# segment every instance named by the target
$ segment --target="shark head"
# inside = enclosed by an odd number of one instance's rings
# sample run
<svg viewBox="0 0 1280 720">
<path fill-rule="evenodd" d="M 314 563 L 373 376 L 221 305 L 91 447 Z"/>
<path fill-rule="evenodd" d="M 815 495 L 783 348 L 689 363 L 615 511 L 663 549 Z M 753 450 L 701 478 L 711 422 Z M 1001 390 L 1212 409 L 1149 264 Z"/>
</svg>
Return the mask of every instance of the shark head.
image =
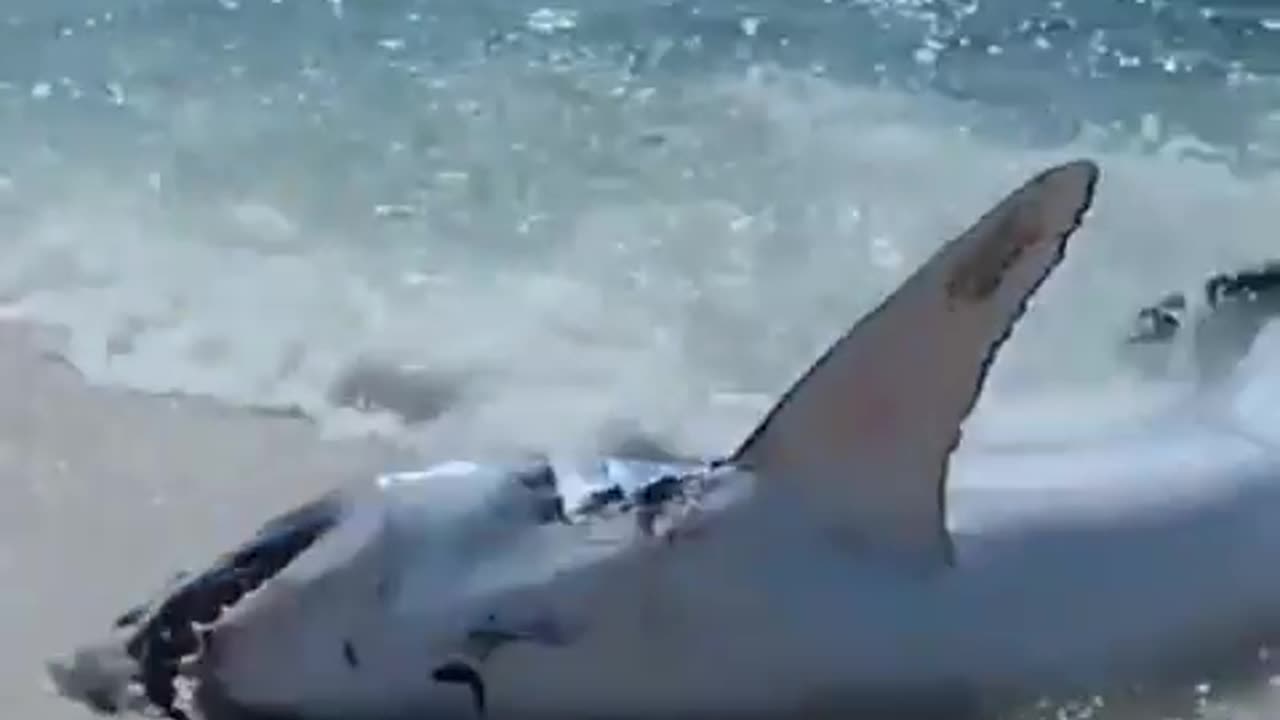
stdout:
<svg viewBox="0 0 1280 720">
<path fill-rule="evenodd" d="M 610 460 L 586 471 L 559 469 L 542 459 L 505 465 L 447 462 L 422 470 L 386 473 L 369 485 L 348 487 L 266 522 L 247 542 L 225 554 L 200 574 L 180 576 L 154 599 L 121 615 L 113 637 L 47 663 L 57 692 L 102 714 L 159 713 L 176 720 L 222 712 L 234 717 L 302 711 L 308 717 L 344 711 L 390 713 L 428 708 L 447 716 L 485 712 L 485 663 L 503 648 L 519 643 L 560 648 L 583 630 L 576 618 L 541 602 L 535 590 L 556 575 L 625 551 L 676 493 L 684 472 L 696 474 L 701 464 Z M 606 537 L 585 537 L 604 528 Z"/>
<path fill-rule="evenodd" d="M 495 468 L 460 462 L 442 464 L 429 470 L 383 475 L 374 484 L 337 491 L 268 521 L 244 544 L 222 555 L 202 573 L 180 576 L 155 598 L 124 613 L 114 624 L 112 636 L 47 663 L 53 686 L 62 695 L 103 714 L 149 711 L 177 719 L 188 718 L 193 702 L 229 707 L 247 703 L 260 708 L 288 707 L 310 687 L 333 687 L 341 694 L 364 688 L 376 694 L 378 682 L 361 683 L 358 677 L 375 675 L 386 657 L 395 657 L 394 671 L 401 672 L 406 657 L 420 661 L 423 693 L 457 694 L 450 685 L 458 673 L 435 669 L 457 666 L 459 653 L 484 656 L 506 642 L 556 642 L 555 630 L 504 616 L 474 597 L 492 591 L 487 563 L 518 563 L 523 540 L 537 528 L 567 523 L 551 467 L 542 461 Z M 364 617 L 403 614 L 418 632 L 414 640 L 382 634 L 361 624 Z M 434 588 L 405 587 L 406 566 L 420 586 L 426 577 Z"/>
</svg>

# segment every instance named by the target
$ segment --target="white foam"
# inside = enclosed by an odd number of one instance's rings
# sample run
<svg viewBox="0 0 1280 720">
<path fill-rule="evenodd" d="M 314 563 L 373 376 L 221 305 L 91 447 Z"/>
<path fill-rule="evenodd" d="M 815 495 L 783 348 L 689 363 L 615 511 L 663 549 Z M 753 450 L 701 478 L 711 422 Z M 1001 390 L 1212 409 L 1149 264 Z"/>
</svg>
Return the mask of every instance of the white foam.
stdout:
<svg viewBox="0 0 1280 720">
<path fill-rule="evenodd" d="M 1206 272 L 1267 256 L 1276 181 L 1236 179 L 1215 166 L 1171 157 L 1102 153 L 1084 143 L 1055 154 L 988 145 L 944 125 L 949 106 L 882 91 L 863 91 L 774 70 L 655 86 L 629 85 L 584 66 L 577 104 L 553 104 L 552 76 L 530 69 L 491 89 L 494 68 L 469 69 L 439 79 L 429 114 L 440 133 L 417 156 L 402 147 L 414 124 L 380 115 L 384 132 L 373 148 L 395 159 L 375 189 L 342 172 L 283 189 L 306 166 L 281 146 L 278 159 L 246 185 L 186 178 L 157 151 L 128 159 L 81 158 L 116 172 L 110 179 L 67 175 L 57 196 L 43 192 L 31 156 L 19 156 L 9 170 L 27 212 L 0 249 L 0 291 L 14 313 L 69 328 L 62 352 L 93 380 L 158 391 L 203 392 L 243 404 L 297 406 L 326 420 L 336 432 L 400 432 L 394 423 L 359 421 L 332 406 L 329 390 L 344 370 L 369 357 L 421 366 L 466 390 L 446 416 L 414 432 L 433 444 L 487 445 L 471 429 L 536 447 L 577 444 L 610 422 L 625 420 L 689 450 L 715 451 L 753 421 L 759 409 L 719 406 L 714 398 L 739 392 L 769 396 L 916 263 L 1027 172 L 1067 153 L 1098 156 L 1108 182 L 1064 272 L 1052 279 L 994 373 L 993 399 L 1048 381 L 1096 383 L 1116 372 L 1115 343 L 1135 307 Z M 247 124 L 223 131 L 205 124 L 200 146 L 182 145 L 202 162 L 252 163 L 243 138 L 274 133 L 300 110 L 264 116 L 234 96 L 219 99 L 219 112 Z M 447 174 L 460 180 L 431 180 L 414 202 L 416 218 L 393 222 L 376 217 L 373 203 L 412 189 L 404 172 Z M 335 224 L 320 203 L 339 194 L 351 213 Z M 180 101 L 185 109 L 216 99 L 197 95 Z M 593 150 L 576 144 L 584 134 L 605 144 Z M 647 134 L 663 138 L 652 147 L 635 143 Z M 157 192 L 146 178 L 172 178 Z"/>
</svg>

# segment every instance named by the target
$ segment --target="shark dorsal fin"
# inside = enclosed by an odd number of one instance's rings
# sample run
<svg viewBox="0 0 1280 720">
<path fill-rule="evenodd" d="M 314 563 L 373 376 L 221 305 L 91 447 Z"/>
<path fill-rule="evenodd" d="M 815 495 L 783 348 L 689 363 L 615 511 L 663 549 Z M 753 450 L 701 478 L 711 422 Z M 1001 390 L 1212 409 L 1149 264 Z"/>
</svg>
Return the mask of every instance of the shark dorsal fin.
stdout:
<svg viewBox="0 0 1280 720">
<path fill-rule="evenodd" d="M 1081 160 L 1047 169 L 1013 192 L 962 234 L 945 245 L 874 310 L 862 318 L 789 389 L 732 456 L 729 462 L 753 470 L 766 490 L 780 487 L 798 496 L 817 517 L 861 542 L 947 564 L 953 562 L 951 540 L 946 524 L 945 487 L 950 455 L 960 441 L 961 425 L 974 406 L 996 353 L 1025 309 L 1027 301 L 1063 257 L 1066 244 L 1090 206 L 1100 171 L 1093 162 Z"/>
</svg>

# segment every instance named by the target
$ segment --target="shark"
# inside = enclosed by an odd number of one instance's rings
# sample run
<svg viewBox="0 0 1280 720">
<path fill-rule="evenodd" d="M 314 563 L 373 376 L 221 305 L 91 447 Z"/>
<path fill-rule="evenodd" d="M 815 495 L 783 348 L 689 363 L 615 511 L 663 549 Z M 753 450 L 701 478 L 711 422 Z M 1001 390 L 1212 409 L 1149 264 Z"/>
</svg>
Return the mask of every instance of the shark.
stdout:
<svg viewBox="0 0 1280 720">
<path fill-rule="evenodd" d="M 1033 175 L 933 254 L 814 361 L 738 444 L 719 457 L 659 460 L 621 456 L 569 461 L 546 456 L 510 462 L 456 460 L 355 481 L 268 520 L 252 537 L 121 614 L 111 628 L 47 663 L 57 692 L 97 713 L 236 720 L 296 719 L 776 717 L 784 713 L 841 714 L 862 707 L 897 719 L 917 710 L 950 718 L 980 693 L 1050 685 L 1075 687 L 1153 672 L 1249 635 L 1280 613 L 1280 578 L 1259 559 L 1280 547 L 1280 437 L 1270 430 L 1273 382 L 1262 354 L 1245 356 L 1236 374 L 1171 406 L 1099 432 L 1048 443 L 962 446 L 962 435 L 996 357 L 1088 215 L 1102 174 L 1097 162 L 1078 158 Z"/>
</svg>

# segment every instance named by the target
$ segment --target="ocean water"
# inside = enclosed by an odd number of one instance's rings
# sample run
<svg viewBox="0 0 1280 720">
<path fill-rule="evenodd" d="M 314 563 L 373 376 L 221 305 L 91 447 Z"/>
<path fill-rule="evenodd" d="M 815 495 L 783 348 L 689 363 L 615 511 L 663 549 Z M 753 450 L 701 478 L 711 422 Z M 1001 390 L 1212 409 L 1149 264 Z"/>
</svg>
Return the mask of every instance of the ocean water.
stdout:
<svg viewBox="0 0 1280 720">
<path fill-rule="evenodd" d="M 572 442 L 600 427 L 633 427 L 694 450 L 728 442 L 841 329 L 1008 189 L 1045 164 L 1080 154 L 1096 157 L 1107 171 L 1100 199 L 1083 237 L 1004 357 L 994 382 L 1090 382 L 1117 372 L 1114 343 L 1137 304 L 1212 271 L 1269 257 L 1280 159 L 1280 24 L 1261 5 L 1176 2 L 599 2 L 574 5 L 392 0 L 151 0 L 102 5 L 62 0 L 12 5 L 0 19 L 0 291 L 6 313 L 50 326 L 49 346 L 95 382 L 300 410 L 336 429 L 395 433 L 421 443 L 515 422 L 533 445 Z M 397 413 L 363 413 L 369 377 L 411 384 L 419 401 Z M 529 423 L 555 406 L 557 423 Z"/>
<path fill-rule="evenodd" d="M 999 360 L 985 404 L 1031 389 L 1101 386 L 1127 374 L 1116 347 L 1139 305 L 1217 271 L 1274 258 L 1280 161 L 1280 11 L 1258 1 L 1152 0 L 581 0 L 550 5 L 524 0 L 14 0 L 0 15 L 0 312 L 41 329 L 40 345 L 98 386 L 187 395 L 305 415 L 333 435 L 372 435 L 454 456 L 494 448 L 592 450 L 639 434 L 675 452 L 714 453 L 730 445 L 836 334 L 1016 184 L 1048 164 L 1083 155 L 1098 160 L 1105 174 L 1093 214 Z"/>
</svg>

